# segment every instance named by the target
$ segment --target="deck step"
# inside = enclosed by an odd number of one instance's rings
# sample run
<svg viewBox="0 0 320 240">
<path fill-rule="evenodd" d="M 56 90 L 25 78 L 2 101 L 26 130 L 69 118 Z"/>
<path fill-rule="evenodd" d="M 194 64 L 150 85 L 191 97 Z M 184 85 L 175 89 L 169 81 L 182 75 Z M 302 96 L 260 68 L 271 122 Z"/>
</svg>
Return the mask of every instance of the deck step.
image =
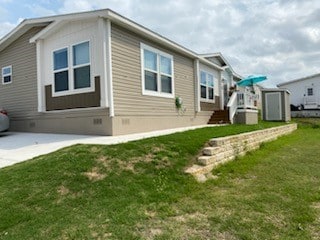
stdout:
<svg viewBox="0 0 320 240">
<path fill-rule="evenodd" d="M 221 124 L 225 123 L 229 124 L 230 123 L 229 116 L 229 111 L 227 110 L 218 110 L 214 111 L 210 118 L 208 122 L 208 124 Z"/>
</svg>

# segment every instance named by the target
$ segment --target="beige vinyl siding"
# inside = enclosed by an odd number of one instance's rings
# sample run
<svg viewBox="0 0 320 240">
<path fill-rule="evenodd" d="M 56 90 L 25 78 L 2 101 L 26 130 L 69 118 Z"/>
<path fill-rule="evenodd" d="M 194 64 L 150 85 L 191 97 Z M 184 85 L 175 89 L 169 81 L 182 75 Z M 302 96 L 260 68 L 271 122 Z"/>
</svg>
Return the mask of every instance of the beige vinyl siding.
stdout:
<svg viewBox="0 0 320 240">
<path fill-rule="evenodd" d="M 111 39 L 112 43 L 112 58 L 113 80 L 114 102 L 116 116 L 177 116 L 178 112 L 176 111 L 174 98 L 169 98 L 149 96 L 142 95 L 142 81 L 141 70 L 140 47 L 141 42 L 169 54 L 173 56 L 174 62 L 174 81 L 175 95 L 180 96 L 183 100 L 183 105 L 186 109 L 185 116 L 193 116 L 195 111 L 194 108 L 194 77 L 193 60 L 159 46 L 137 35 L 112 23 Z"/>
<path fill-rule="evenodd" d="M 1 75 L 0 94 L 0 107 L 1 107 L 7 110 L 11 118 L 30 116 L 36 114 L 37 114 L 37 81 L 36 58 L 36 48 L 35 44 L 30 44 L 28 40 L 43 28 L 37 27 L 30 30 L 15 41 L 0 53 L 0 69 L 6 66 L 12 65 L 12 81 L 10 84 L 2 85 L 2 77 Z"/>
</svg>

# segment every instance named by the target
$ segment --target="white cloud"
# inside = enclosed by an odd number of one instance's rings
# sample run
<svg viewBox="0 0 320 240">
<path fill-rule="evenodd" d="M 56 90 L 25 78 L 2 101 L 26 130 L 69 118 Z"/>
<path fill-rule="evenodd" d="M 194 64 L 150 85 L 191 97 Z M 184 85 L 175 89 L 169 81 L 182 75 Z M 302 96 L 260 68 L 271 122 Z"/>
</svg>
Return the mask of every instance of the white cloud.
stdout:
<svg viewBox="0 0 320 240">
<path fill-rule="evenodd" d="M 192 50 L 201 53 L 221 51 L 232 65 L 234 70 L 243 75 L 258 73 L 269 75 L 270 84 L 320 72 L 320 30 L 319 26 L 320 18 L 320 1 L 316 0 L 303 1 L 299 0 L 266 0 L 262 1 L 256 0 L 200 0 L 196 1 L 192 0 L 89 0 L 40 0 L 29 5 L 32 14 L 38 16 L 51 15 L 57 13 L 67 13 L 105 8 L 109 8 L 135 21 Z M 2 17 L 3 25 L 8 24 L 0 29 L 0 34 L 11 26 L 4 17 Z M 9 13 L 6 8 L 0 8 L 0 16 L 5 16 Z M 18 0 L 0 0 L 0 2 L 13 2 Z M 21 17 L 30 17 L 25 14 Z"/>
<path fill-rule="evenodd" d="M 12 29 L 17 25 L 9 22 L 0 22 L 0 36 L 4 36 L 12 30 Z"/>
<path fill-rule="evenodd" d="M 55 11 L 42 6 L 43 5 L 35 4 L 26 4 L 26 8 L 28 8 L 33 14 L 34 15 L 39 17 L 42 16 L 49 16 L 57 14 Z"/>
</svg>

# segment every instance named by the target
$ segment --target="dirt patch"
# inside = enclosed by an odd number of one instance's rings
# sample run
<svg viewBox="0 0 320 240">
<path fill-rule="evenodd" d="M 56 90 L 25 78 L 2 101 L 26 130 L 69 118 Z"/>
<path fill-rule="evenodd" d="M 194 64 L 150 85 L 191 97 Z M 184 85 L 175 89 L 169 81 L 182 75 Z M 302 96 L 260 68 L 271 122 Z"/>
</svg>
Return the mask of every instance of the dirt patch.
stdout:
<svg viewBox="0 0 320 240">
<path fill-rule="evenodd" d="M 94 167 L 88 172 L 83 173 L 83 175 L 85 175 L 89 180 L 94 182 L 102 180 L 108 175 L 105 174 L 100 172 L 100 168 L 96 167 Z"/>
<path fill-rule="evenodd" d="M 62 185 L 58 187 L 57 191 L 60 196 L 65 196 L 69 194 L 70 192 L 70 190 L 66 187 Z"/>
<path fill-rule="evenodd" d="M 163 235 L 164 233 L 169 236 L 173 239 L 188 239 L 192 238 L 207 239 L 212 239 L 209 221 L 206 215 L 199 212 L 194 212 L 196 213 L 178 215 L 173 217 L 163 218 L 158 218 L 155 213 L 152 213 L 149 221 L 136 225 L 139 230 L 136 234 L 143 239 L 154 239 L 155 237 Z M 147 214 L 149 215 L 149 211 Z"/>
<path fill-rule="evenodd" d="M 214 239 L 225 240 L 235 240 L 239 239 L 235 237 L 235 236 L 228 232 L 221 232 L 223 233 L 219 233 L 215 234 L 215 235 Z"/>
<path fill-rule="evenodd" d="M 320 223 L 320 202 L 317 202 L 311 205 L 312 208 L 315 209 L 316 215 L 315 221 L 313 222 L 309 228 L 311 237 L 312 240 L 319 240 L 320 238 L 320 233 L 319 229 Z"/>
<path fill-rule="evenodd" d="M 267 216 L 265 218 L 267 222 L 271 223 L 273 225 L 277 228 L 279 229 L 283 229 L 286 225 L 285 218 L 283 215 L 279 214 L 275 215 Z"/>
</svg>

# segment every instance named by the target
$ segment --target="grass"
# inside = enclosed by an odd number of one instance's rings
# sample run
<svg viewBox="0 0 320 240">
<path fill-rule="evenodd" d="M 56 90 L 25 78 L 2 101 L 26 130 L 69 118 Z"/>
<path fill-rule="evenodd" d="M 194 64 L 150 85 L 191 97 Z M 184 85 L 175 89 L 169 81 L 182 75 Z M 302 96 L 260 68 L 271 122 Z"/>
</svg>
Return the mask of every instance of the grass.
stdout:
<svg viewBox="0 0 320 240">
<path fill-rule="evenodd" d="M 313 120 L 299 121 L 299 130 L 274 142 L 264 144 L 261 149 L 220 167 L 212 172 L 219 177 L 202 184 L 197 183 L 193 178 L 182 171 L 190 165 L 201 148 L 210 138 L 217 137 L 279 125 L 278 123 L 262 123 L 253 126 L 235 125 L 216 128 L 206 128 L 128 143 L 109 146 L 91 145 L 76 145 L 30 161 L 0 170 L 0 239 L 231 239 L 320 239 L 320 177 L 319 146 L 320 132 L 317 128 L 319 121 Z"/>
</svg>

